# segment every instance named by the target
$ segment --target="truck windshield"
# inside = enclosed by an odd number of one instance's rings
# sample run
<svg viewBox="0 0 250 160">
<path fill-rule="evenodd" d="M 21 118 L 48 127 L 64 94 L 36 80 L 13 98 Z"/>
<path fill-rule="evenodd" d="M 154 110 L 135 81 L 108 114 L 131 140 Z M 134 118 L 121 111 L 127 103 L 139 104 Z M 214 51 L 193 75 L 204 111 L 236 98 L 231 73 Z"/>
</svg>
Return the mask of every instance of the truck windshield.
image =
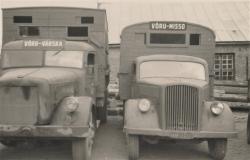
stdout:
<svg viewBox="0 0 250 160">
<path fill-rule="evenodd" d="M 23 50 L 7 50 L 9 51 L 4 51 L 2 65 L 3 68 L 21 67 L 33 67 L 38 66 L 38 67 L 43 65 L 43 51 Z"/>
<path fill-rule="evenodd" d="M 4 51 L 2 65 L 3 68 L 27 67 L 41 67 L 43 66 L 60 67 L 83 68 L 83 51 L 64 51 L 60 50 L 56 51 L 28 50 L 21 50 L 23 51 L 17 50 L 7 50 L 9 51 Z"/>
<path fill-rule="evenodd" d="M 48 66 L 68 67 L 78 68 L 82 68 L 83 66 L 83 52 L 81 51 L 46 51 L 45 56 L 45 65 Z"/>
<path fill-rule="evenodd" d="M 203 65 L 199 63 L 191 62 L 187 62 L 169 61 L 147 61 L 140 64 L 139 72 L 139 77 L 140 79 L 159 78 L 181 78 L 194 79 L 205 80 L 205 69 Z"/>
</svg>

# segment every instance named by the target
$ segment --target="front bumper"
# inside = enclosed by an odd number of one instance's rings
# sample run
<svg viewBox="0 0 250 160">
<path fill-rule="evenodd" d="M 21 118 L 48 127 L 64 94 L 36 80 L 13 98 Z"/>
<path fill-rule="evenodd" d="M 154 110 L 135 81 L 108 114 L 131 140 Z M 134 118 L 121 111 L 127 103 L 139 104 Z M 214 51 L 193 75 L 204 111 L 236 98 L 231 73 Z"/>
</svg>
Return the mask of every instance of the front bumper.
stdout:
<svg viewBox="0 0 250 160">
<path fill-rule="evenodd" d="M 138 135 L 151 136 L 156 136 L 169 138 L 176 139 L 200 139 L 217 138 L 233 138 L 237 137 L 237 132 L 218 132 L 200 131 L 174 131 L 155 129 L 147 129 L 129 128 L 124 128 L 124 131 L 128 134 Z"/>
<path fill-rule="evenodd" d="M 47 138 L 83 138 L 89 136 L 90 132 L 89 131 L 89 127 L 86 126 L 86 127 L 64 126 L 52 126 L 48 125 L 40 126 L 24 126 L 4 125 L 0 125 L 0 139 L 9 137 L 10 138 L 20 138 L 25 137 L 30 138 L 34 137 Z"/>
</svg>

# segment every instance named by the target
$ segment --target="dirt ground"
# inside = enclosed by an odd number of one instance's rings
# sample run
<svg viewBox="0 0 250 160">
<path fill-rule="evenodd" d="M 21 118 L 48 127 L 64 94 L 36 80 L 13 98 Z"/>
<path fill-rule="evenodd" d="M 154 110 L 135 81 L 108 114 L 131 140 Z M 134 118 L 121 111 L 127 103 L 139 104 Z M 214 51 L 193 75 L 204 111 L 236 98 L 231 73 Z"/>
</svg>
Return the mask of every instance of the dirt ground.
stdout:
<svg viewBox="0 0 250 160">
<path fill-rule="evenodd" d="M 126 145 L 124 135 L 122 131 L 122 117 L 118 116 L 110 116 L 107 124 L 103 125 L 99 128 L 97 132 L 92 155 L 92 160 L 127 160 L 128 158 Z M 155 145 L 143 144 L 141 151 L 140 160 L 207 160 L 211 160 L 208 154 L 207 144 L 208 143 L 204 142 L 200 144 L 186 144 L 181 143 L 177 144 L 173 143 L 162 143 Z M 69 142 L 62 142 L 50 143 L 48 142 L 41 145 L 37 145 L 33 146 L 27 145 L 20 146 L 17 148 L 7 148 L 0 144 L 0 160 L 71 160 L 71 146 Z M 236 128 L 239 133 L 238 138 L 234 139 L 230 139 L 228 145 L 228 151 L 225 160 L 250 160 L 250 145 L 247 145 L 246 140 L 246 130 L 247 112 L 234 112 L 236 125 Z"/>
</svg>

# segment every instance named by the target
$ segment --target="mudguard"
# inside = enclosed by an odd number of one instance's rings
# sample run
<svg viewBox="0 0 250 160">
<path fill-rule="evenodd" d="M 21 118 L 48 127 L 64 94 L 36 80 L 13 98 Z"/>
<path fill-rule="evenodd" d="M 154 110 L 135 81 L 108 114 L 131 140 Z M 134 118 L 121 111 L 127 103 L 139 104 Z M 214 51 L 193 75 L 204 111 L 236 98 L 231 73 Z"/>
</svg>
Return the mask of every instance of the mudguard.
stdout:
<svg viewBox="0 0 250 160">
<path fill-rule="evenodd" d="M 125 114 L 124 116 L 125 120 L 124 124 L 125 122 L 124 128 L 127 129 L 158 129 L 160 128 L 158 115 L 157 110 L 156 110 L 154 105 L 151 105 L 150 109 L 148 112 L 144 113 L 140 111 L 138 107 L 139 101 L 141 99 L 129 99 L 131 100 L 127 100 L 125 104 Z"/>
<path fill-rule="evenodd" d="M 90 116 L 92 116 L 93 99 L 90 97 L 86 97 L 82 96 L 84 97 L 72 97 L 75 98 L 79 103 L 78 107 L 74 112 L 70 113 L 67 112 L 67 107 L 66 98 L 62 101 L 54 114 L 51 125 L 75 126 L 80 127 L 89 125 Z"/>
<path fill-rule="evenodd" d="M 223 103 L 224 107 L 223 113 L 217 116 L 212 113 L 210 109 L 210 107 L 213 102 L 205 102 L 204 105 L 203 111 L 201 116 L 201 131 L 220 132 L 234 132 L 235 130 L 234 117 L 232 112 L 229 106 L 225 103 Z"/>
</svg>

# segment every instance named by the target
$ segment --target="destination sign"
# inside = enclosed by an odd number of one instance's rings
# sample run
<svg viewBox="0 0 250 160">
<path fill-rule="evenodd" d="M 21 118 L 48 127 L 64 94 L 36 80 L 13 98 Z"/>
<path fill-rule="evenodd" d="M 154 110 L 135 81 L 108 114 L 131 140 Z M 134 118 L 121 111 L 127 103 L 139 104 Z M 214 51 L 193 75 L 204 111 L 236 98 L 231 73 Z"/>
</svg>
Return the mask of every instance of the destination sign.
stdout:
<svg viewBox="0 0 250 160">
<path fill-rule="evenodd" d="M 153 30 L 186 30 L 186 23 L 170 22 L 151 22 L 150 25 L 150 29 Z"/>
<path fill-rule="evenodd" d="M 23 46 L 26 47 L 42 47 L 40 48 L 45 47 L 63 47 L 63 41 L 61 40 L 24 40 L 23 42 Z"/>
</svg>

